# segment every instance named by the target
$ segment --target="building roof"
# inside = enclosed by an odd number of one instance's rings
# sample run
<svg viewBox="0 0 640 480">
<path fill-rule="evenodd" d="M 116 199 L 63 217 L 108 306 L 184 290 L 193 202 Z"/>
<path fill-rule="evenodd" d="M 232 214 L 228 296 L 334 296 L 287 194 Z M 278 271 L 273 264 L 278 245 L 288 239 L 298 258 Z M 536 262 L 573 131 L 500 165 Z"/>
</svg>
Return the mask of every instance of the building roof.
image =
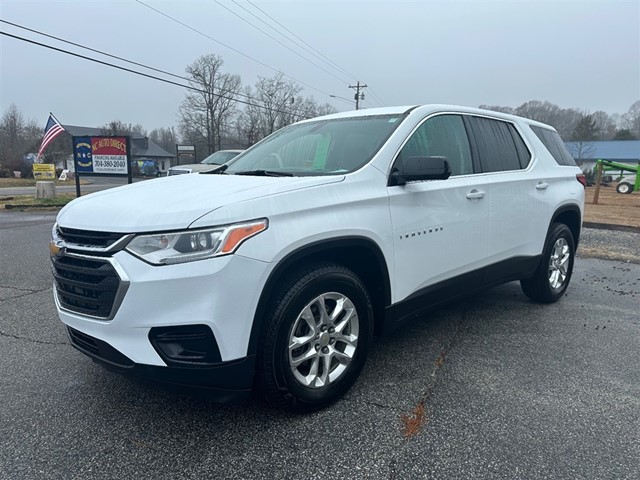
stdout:
<svg viewBox="0 0 640 480">
<path fill-rule="evenodd" d="M 615 161 L 625 161 L 640 162 L 640 140 L 613 140 L 611 141 L 596 141 L 574 142 L 564 142 L 567 148 L 575 160 L 589 160 L 593 161 L 600 159 Z"/>
<path fill-rule="evenodd" d="M 166 151 L 150 139 L 146 137 L 131 137 L 132 156 L 139 157 L 157 157 L 172 158 L 176 155 Z"/>
<path fill-rule="evenodd" d="M 66 125 L 62 125 L 66 132 L 73 136 L 99 136 L 104 134 L 101 128 L 87 127 L 82 126 Z"/>
</svg>

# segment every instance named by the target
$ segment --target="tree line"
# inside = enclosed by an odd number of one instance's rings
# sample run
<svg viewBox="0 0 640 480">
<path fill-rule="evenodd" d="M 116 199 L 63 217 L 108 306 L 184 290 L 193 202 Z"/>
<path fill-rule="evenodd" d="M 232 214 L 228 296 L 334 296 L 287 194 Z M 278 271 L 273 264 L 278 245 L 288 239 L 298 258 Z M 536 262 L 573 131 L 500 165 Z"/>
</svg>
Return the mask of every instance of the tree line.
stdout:
<svg viewBox="0 0 640 480">
<path fill-rule="evenodd" d="M 481 105 L 480 108 L 521 116 L 554 126 L 564 141 L 590 142 L 600 140 L 635 140 L 640 139 L 640 100 L 632 104 L 626 113 L 610 115 L 603 111 L 597 111 L 593 113 L 583 110 L 572 108 L 563 108 L 549 102 L 535 100 L 524 103 L 516 108 L 491 105 Z"/>
<path fill-rule="evenodd" d="M 300 120 L 337 112 L 329 103 L 320 104 L 313 97 L 304 95 L 303 86 L 279 73 L 267 78 L 259 76 L 254 85 L 244 85 L 239 75 L 225 72 L 223 58 L 215 54 L 207 54 L 200 57 L 186 67 L 186 76 L 190 88 L 186 93 L 177 113 L 177 126 L 163 127 L 148 131 L 141 125 L 114 120 L 100 127 L 104 135 L 138 135 L 147 137 L 169 152 L 174 152 L 177 143 L 196 145 L 197 161 L 221 148 L 246 148 L 279 129 Z M 518 115 L 552 125 L 566 141 L 590 142 L 596 140 L 625 140 L 640 139 L 640 100 L 632 104 L 626 113 L 610 115 L 603 111 L 590 112 L 573 108 L 563 108 L 546 101 L 533 100 L 516 107 L 481 105 L 481 108 Z M 0 176 L 10 175 L 15 170 L 31 171 L 23 160 L 24 154 L 37 152 L 43 133 L 42 127 L 33 120 L 26 120 L 15 104 L 11 104 L 0 118 Z M 45 155 L 45 162 L 55 163 L 71 153 L 71 141 L 68 135 L 60 135 L 49 146 Z"/>
</svg>

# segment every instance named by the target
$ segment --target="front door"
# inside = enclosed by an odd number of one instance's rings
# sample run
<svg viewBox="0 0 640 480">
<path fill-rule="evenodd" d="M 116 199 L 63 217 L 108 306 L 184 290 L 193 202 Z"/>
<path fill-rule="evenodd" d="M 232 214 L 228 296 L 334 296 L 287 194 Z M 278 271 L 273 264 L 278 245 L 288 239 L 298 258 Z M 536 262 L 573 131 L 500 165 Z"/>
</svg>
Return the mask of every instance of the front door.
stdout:
<svg viewBox="0 0 640 480">
<path fill-rule="evenodd" d="M 445 180 L 411 182 L 403 186 L 388 186 L 391 219 L 394 237 L 395 264 L 394 303 L 416 299 L 440 286 L 447 286 L 459 278 L 476 285 L 482 280 L 477 270 L 486 265 L 489 218 L 488 204 L 483 186 L 485 179 L 481 174 L 475 174 L 469 141 L 462 117 L 454 114 L 441 114 L 427 119 L 413 132 L 399 153 L 396 163 L 413 156 L 445 156 L 451 167 L 452 176 Z"/>
</svg>

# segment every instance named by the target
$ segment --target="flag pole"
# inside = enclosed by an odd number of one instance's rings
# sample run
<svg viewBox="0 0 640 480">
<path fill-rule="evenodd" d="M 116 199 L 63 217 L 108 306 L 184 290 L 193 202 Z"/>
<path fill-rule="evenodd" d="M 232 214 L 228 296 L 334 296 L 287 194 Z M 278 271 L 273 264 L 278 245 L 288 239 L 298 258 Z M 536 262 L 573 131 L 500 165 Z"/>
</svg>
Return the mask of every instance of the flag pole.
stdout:
<svg viewBox="0 0 640 480">
<path fill-rule="evenodd" d="M 50 115 L 56 120 L 58 124 L 62 126 L 62 124 L 52 112 L 50 112 Z M 63 129 L 64 131 L 64 126 Z"/>
</svg>

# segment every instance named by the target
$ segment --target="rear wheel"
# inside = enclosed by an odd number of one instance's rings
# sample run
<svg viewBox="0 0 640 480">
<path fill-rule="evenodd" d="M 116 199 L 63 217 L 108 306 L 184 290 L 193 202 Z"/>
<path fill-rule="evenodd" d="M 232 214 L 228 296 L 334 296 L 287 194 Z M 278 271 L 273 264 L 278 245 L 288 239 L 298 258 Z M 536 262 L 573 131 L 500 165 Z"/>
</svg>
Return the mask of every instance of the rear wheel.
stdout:
<svg viewBox="0 0 640 480">
<path fill-rule="evenodd" d="M 575 249 L 573 236 L 569 228 L 565 224 L 554 223 L 551 228 L 546 239 L 541 262 L 533 277 L 521 280 L 521 287 L 526 296 L 535 301 L 546 303 L 552 303 L 560 299 L 566 290 L 571 278 L 575 254 Z"/>
<path fill-rule="evenodd" d="M 628 194 L 632 192 L 634 187 L 630 184 L 626 182 L 622 182 L 617 185 L 616 190 L 618 193 L 623 194 Z"/>
<path fill-rule="evenodd" d="M 365 286 L 355 273 L 341 265 L 323 262 L 310 265 L 296 271 L 287 277 L 274 297 L 268 312 L 267 323 L 261 341 L 258 354 L 258 384 L 270 403 L 283 408 L 306 411 L 322 408 L 341 397 L 355 382 L 364 365 L 372 336 L 373 318 L 371 302 Z"/>
</svg>

